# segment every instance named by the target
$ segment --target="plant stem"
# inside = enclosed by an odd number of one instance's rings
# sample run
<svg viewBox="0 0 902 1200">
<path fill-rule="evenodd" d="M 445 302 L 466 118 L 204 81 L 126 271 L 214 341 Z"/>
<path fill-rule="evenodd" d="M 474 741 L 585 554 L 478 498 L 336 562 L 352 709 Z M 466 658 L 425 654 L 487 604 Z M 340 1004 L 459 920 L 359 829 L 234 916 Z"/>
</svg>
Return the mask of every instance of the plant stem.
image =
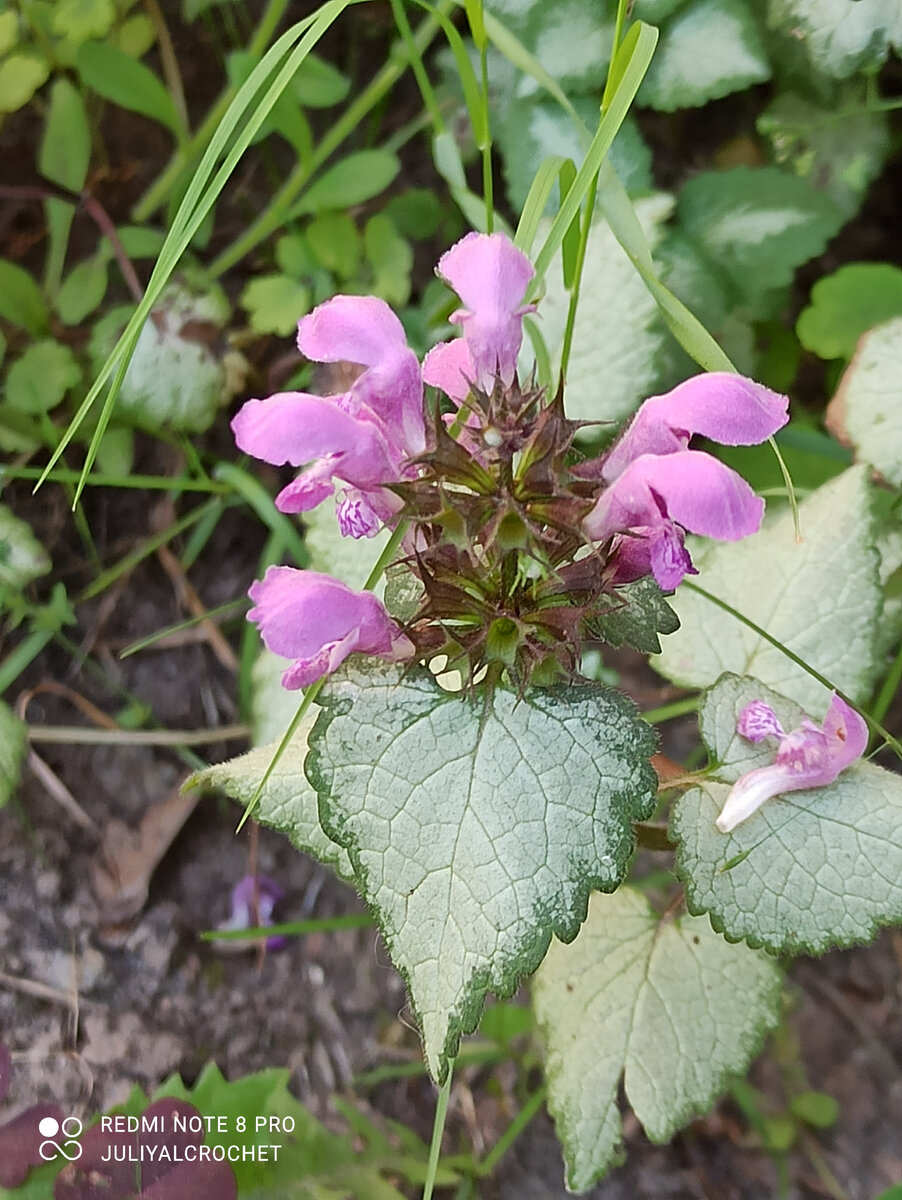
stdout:
<svg viewBox="0 0 902 1200">
<path fill-rule="evenodd" d="M 520 1110 L 505 1132 L 479 1166 L 478 1170 L 481 1177 L 490 1175 L 499 1162 L 507 1152 L 515 1141 L 530 1123 L 545 1101 L 547 1089 L 543 1086 L 530 1097 Z"/>
<path fill-rule="evenodd" d="M 202 154 L 238 89 L 231 86 L 224 90 L 190 142 L 178 148 L 166 168 L 134 208 L 131 218 L 138 224 L 143 224 L 165 201 L 183 173 Z M 259 57 L 266 48 L 288 5 L 288 0 L 269 0 L 256 31 L 248 47 L 248 53 L 254 58 Z"/>
<path fill-rule="evenodd" d="M 209 265 L 210 278 L 218 278 L 290 218 L 291 208 L 312 176 L 389 91 L 409 64 L 404 48 L 399 46 L 373 81 L 349 107 L 317 146 L 308 164 L 298 163 L 281 188 L 261 215 L 233 244 Z M 413 42 L 420 57 L 440 29 L 438 20 L 430 16 L 422 22 L 413 36 Z M 453 0 L 443 0 L 437 11 L 446 15 L 455 8 Z"/>
<path fill-rule="evenodd" d="M 422 1196 L 422 1200 L 432 1200 L 434 1185 L 440 1156 L 442 1139 L 453 1077 L 453 1060 L 448 1066 L 447 1078 L 438 1095 L 431 1146 Z"/>
<path fill-rule="evenodd" d="M 898 651 L 884 679 L 880 689 L 870 708 L 871 717 L 876 721 L 883 721 L 895 696 L 902 678 L 902 644 L 900 644 Z"/>
</svg>

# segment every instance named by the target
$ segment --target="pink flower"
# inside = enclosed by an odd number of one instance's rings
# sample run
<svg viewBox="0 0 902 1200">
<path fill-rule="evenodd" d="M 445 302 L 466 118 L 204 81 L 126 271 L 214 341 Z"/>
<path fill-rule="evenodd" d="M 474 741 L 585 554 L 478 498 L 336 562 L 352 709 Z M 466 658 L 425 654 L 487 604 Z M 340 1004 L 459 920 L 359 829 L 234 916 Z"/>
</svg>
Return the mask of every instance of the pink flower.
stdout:
<svg viewBox="0 0 902 1200">
<path fill-rule="evenodd" d="M 513 382 L 522 335 L 522 317 L 535 308 L 523 303 L 527 288 L 534 275 L 534 269 L 528 258 L 502 233 L 487 235 L 474 232 L 465 236 L 442 256 L 436 271 L 457 293 L 464 305 L 453 313 L 450 320 L 461 325 L 464 340 L 439 344 L 430 351 L 423 364 L 423 377 L 427 383 L 439 387 L 459 403 L 467 396 L 470 383 L 476 383 L 484 392 L 491 393 L 498 377 L 506 387 Z"/>
<path fill-rule="evenodd" d="M 733 542 L 759 530 L 765 504 L 739 475 L 708 454 L 687 448 L 695 433 L 727 445 L 754 444 L 766 439 L 788 421 L 788 399 L 746 378 L 725 373 L 711 373 L 693 377 L 665 395 L 649 398 L 607 455 L 578 469 L 584 477 L 599 478 L 608 484 L 583 525 L 592 541 L 615 539 L 616 582 L 625 583 L 651 573 L 664 590 L 673 590 L 687 573 L 695 573 L 684 545 L 685 531 Z"/>
<path fill-rule="evenodd" d="M 825 786 L 835 781 L 839 774 L 864 754 L 868 742 L 867 725 L 858 713 L 834 693 L 823 724 L 819 726 L 806 717 L 800 727 L 786 735 L 772 710 L 760 700 L 752 702 L 743 709 L 737 722 L 737 731 L 748 740 L 757 743 L 768 737 L 777 737 L 779 746 L 774 764 L 747 772 L 733 786 L 715 825 L 721 832 L 728 833 L 753 814 L 769 799 L 789 792 Z"/>
<path fill-rule="evenodd" d="M 282 685 L 291 690 L 306 687 L 322 676 L 333 672 L 353 652 L 374 655 L 393 661 L 405 658 L 414 653 L 412 644 L 390 617 L 379 600 L 370 591 L 356 592 L 340 581 L 322 573 L 272 565 L 263 579 L 252 584 L 249 594 L 255 605 L 248 613 L 248 619 L 258 624 L 265 645 L 275 653 L 297 661 L 284 672 Z"/>
<path fill-rule="evenodd" d="M 319 362 L 350 361 L 365 368 L 346 393 L 324 398 L 300 392 L 276 394 L 266 400 L 248 400 L 231 423 L 239 448 L 273 465 L 309 466 L 275 498 L 277 506 L 284 512 L 307 512 L 333 493 L 335 478 L 350 486 L 338 514 L 343 534 L 356 537 L 373 536 L 381 523 L 392 519 L 401 504 L 387 486 L 407 477 L 406 461 L 425 449 L 422 378 L 416 357 L 407 346 L 401 322 L 382 300 L 372 297 L 336 296 L 299 322 L 298 346 L 307 357 Z"/>
</svg>

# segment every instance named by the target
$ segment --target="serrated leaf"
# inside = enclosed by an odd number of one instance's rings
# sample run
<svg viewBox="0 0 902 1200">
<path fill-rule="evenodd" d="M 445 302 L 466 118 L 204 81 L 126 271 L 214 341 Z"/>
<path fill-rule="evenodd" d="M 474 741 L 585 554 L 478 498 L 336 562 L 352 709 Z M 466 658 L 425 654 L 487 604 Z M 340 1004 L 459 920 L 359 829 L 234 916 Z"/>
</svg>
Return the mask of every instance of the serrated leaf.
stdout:
<svg viewBox="0 0 902 1200">
<path fill-rule="evenodd" d="M 306 769 L 320 796 L 320 815 L 328 835 L 347 849 L 363 896 L 375 912 L 392 959 L 407 983 L 421 1028 L 428 1068 L 436 1079 L 443 1080 L 462 1034 L 475 1029 L 488 990 L 505 997 L 541 962 L 553 933 L 571 940 L 584 917 L 589 889 L 613 890 L 623 878 L 632 848 L 631 822 L 653 810 L 655 785 L 648 759 L 655 741 L 623 695 L 595 685 L 515 695 L 501 689 L 474 697 L 443 691 L 429 673 L 363 662 L 334 677 L 319 698 L 325 708 L 312 733 Z"/>
<path fill-rule="evenodd" d="M 657 386 L 660 372 L 657 359 L 668 338 L 656 303 L 605 221 L 597 221 L 590 232 L 565 390 L 565 405 L 568 418 L 618 423 L 628 417 Z M 539 328 L 551 356 L 553 379 L 557 376 L 569 302 L 569 292 L 564 289 L 559 253 L 546 275 L 547 292 L 542 301 Z M 672 208 L 671 197 L 661 194 L 636 201 L 636 210 L 652 246 L 657 242 Z M 547 225 L 538 232 L 540 242 L 547 231 Z"/>
<path fill-rule="evenodd" d="M 657 583 L 650 576 L 617 589 L 610 602 L 617 606 L 592 621 L 593 628 L 603 640 L 616 648 L 626 644 L 644 653 L 661 653 L 659 634 L 671 634 L 679 628 L 679 620 Z"/>
<path fill-rule="evenodd" d="M 799 178 L 772 167 L 738 167 L 729 170 L 706 172 L 690 180 L 683 188 L 678 199 L 678 215 L 684 230 L 726 274 L 740 299 L 754 312 L 765 309 L 768 294 L 791 283 L 796 268 L 821 252 L 843 223 L 843 214 L 832 199 Z"/>
<path fill-rule="evenodd" d="M 736 608 L 853 698 L 865 696 L 875 676 L 874 640 L 881 609 L 878 555 L 874 549 L 870 491 L 865 468 L 853 467 L 821 487 L 798 506 L 802 540 L 796 542 L 791 512 L 784 509 L 752 537 L 734 544 L 693 543 L 692 555 L 699 574 L 699 586 Z M 667 638 L 654 666 L 669 679 L 689 687 L 708 687 L 725 671 L 751 674 L 814 710 L 823 703 L 827 690 L 804 670 L 730 614 L 684 586 L 671 601 L 682 627 Z"/>
<path fill-rule="evenodd" d="M 552 944 L 533 984 L 534 1007 L 545 1041 L 549 1107 L 566 1153 L 568 1187 L 583 1192 L 617 1159 L 621 1123 L 616 1096 L 623 1075 L 627 1097 L 652 1142 L 664 1142 L 695 1113 L 706 1110 L 724 1088 L 730 1074 L 743 1072 L 759 1048 L 765 1032 L 777 1025 L 782 976 L 769 956 L 725 941 L 712 930 L 709 921 L 689 916 L 663 921 L 637 890 L 624 886 L 614 896 L 592 896 L 587 921 L 573 945 Z"/>
<path fill-rule="evenodd" d="M 14 112 L 26 105 L 49 76 L 50 68 L 46 58 L 28 49 L 13 52 L 0 63 L 0 114 Z"/>
<path fill-rule="evenodd" d="M 285 275 L 279 274 L 258 275 L 247 284 L 242 293 L 240 302 L 249 314 L 251 328 L 258 333 L 274 333 L 284 337 L 296 330 L 298 320 L 310 309 L 311 295 L 308 287 Z"/>
<path fill-rule="evenodd" d="M 612 48 L 614 21 L 610 6 L 599 6 L 592 0 L 556 0 L 555 4 L 539 4 L 532 7 L 523 36 L 524 42 L 545 69 L 565 91 L 597 91 L 603 83 Z"/>
<path fill-rule="evenodd" d="M 19 591 L 32 581 L 50 570 L 50 560 L 42 545 L 35 536 L 29 524 L 17 517 L 7 505 L 0 505 L 0 589 L 12 588 Z"/>
<path fill-rule="evenodd" d="M 853 444 L 857 457 L 873 465 L 885 479 L 899 487 L 902 482 L 902 387 L 899 380 L 902 363 L 902 317 L 897 317 L 863 336 L 828 409 L 828 424 L 832 431 Z"/>
<path fill-rule="evenodd" d="M 671 838 L 678 842 L 676 870 L 686 886 L 687 902 L 692 913 L 708 912 L 713 926 L 732 940 L 742 939 L 777 953 L 821 953 L 830 948 L 870 940 L 879 926 L 902 920 L 902 780 L 898 775 L 859 760 L 829 785 L 771 799 L 729 835 L 720 834 L 714 824 L 733 782 L 743 773 L 774 762 L 774 746 L 747 742 L 735 732 L 740 709 L 756 698 L 772 707 L 785 730 L 799 727 L 803 709 L 755 679 L 727 674 L 707 694 L 700 712 L 702 735 L 719 766 L 714 777 L 679 799 L 671 820 Z M 822 718 L 827 706 L 824 696 L 806 711 L 816 719 Z"/>
<path fill-rule="evenodd" d="M 5 396 L 7 403 L 18 412 L 41 413 L 50 411 L 62 401 L 67 391 L 81 380 L 81 370 L 71 350 L 61 343 L 48 339 L 35 342 L 10 366 L 7 377 Z"/>
<path fill-rule="evenodd" d="M 26 726 L 4 702 L 0 701 L 0 809 L 7 803 L 18 785 L 27 746 Z"/>
<path fill-rule="evenodd" d="M 898 45 L 902 34 L 902 15 L 895 0 L 770 0 L 768 11 L 768 26 L 800 42 L 806 49 L 811 62 L 817 69 L 836 78 L 846 78 L 858 71 L 876 67 L 886 58 L 891 43 Z"/>
<path fill-rule="evenodd" d="M 831 196 L 847 220 L 857 211 L 871 183 L 880 173 L 890 148 L 889 121 L 886 113 L 869 111 L 858 86 L 835 98 L 832 107 L 817 106 L 800 96 L 787 92 L 780 95 L 757 120 L 758 129 L 769 138 L 778 162 L 789 166 L 797 175 Z M 857 104 L 862 111 L 845 113 L 839 120 L 836 113 Z"/>
<path fill-rule="evenodd" d="M 80 192 L 84 185 L 90 160 L 91 138 L 86 112 L 79 92 L 67 78 L 62 77 L 55 80 L 50 91 L 50 103 L 39 150 L 38 167 L 44 177 L 74 192 Z"/>
<path fill-rule="evenodd" d="M 753 15 L 743 0 L 695 0 L 679 11 L 664 29 L 654 57 L 637 95 L 637 103 L 668 112 L 681 108 L 695 107 L 768 79 L 771 71 Z"/>
<path fill-rule="evenodd" d="M 345 851 L 323 831 L 318 811 L 317 793 L 306 778 L 304 767 L 308 752 L 308 737 L 318 715 L 316 708 L 311 708 L 305 715 L 289 744 L 278 760 L 254 810 L 255 819 L 286 835 L 297 849 L 332 867 L 341 879 L 354 883 L 354 871 Z M 263 777 L 275 758 L 281 739 L 281 733 L 276 740 L 226 762 L 209 767 L 193 776 L 189 785 L 218 789 L 242 805 L 250 804 Z M 297 693 L 292 693 L 294 707 L 288 719 L 293 719 L 300 701 Z"/>
</svg>

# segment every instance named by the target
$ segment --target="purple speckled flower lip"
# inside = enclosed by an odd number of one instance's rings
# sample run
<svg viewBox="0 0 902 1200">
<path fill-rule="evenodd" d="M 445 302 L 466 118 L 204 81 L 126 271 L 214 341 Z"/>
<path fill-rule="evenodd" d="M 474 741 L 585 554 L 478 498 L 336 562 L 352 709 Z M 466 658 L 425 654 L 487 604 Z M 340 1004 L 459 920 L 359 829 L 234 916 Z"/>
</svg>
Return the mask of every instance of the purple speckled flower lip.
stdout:
<svg viewBox="0 0 902 1200">
<path fill-rule="evenodd" d="M 233 889 L 231 896 L 231 912 L 228 919 L 216 927 L 221 931 L 235 931 L 272 925 L 274 909 L 283 898 L 284 893 L 277 883 L 264 874 L 244 876 Z M 266 939 L 266 949 L 277 950 L 285 946 L 288 940 L 285 936 L 277 935 Z M 230 944 L 234 947 L 236 943 L 230 940 Z"/>
<path fill-rule="evenodd" d="M 577 423 L 567 421 L 558 400 L 517 380 L 517 364 L 534 267 L 506 235 L 470 233 L 443 254 L 436 271 L 462 301 L 450 318 L 463 335 L 432 347 L 421 365 L 407 345 L 402 324 L 384 301 L 374 297 L 336 296 L 299 321 L 298 346 L 309 359 L 320 362 L 350 361 L 363 369 L 348 391 L 324 398 L 295 391 L 247 401 L 231 423 L 240 448 L 274 465 L 290 464 L 303 469 L 277 496 L 276 505 L 287 514 L 310 511 L 342 486 L 336 511 L 343 536 L 371 537 L 403 516 L 414 524 L 403 545 L 433 604 L 402 631 L 376 598 L 320 573 L 273 566 L 251 590 L 251 613 L 268 648 L 293 661 L 282 678 L 286 688 L 301 688 L 332 672 L 355 651 L 394 661 L 440 651 L 448 629 L 473 629 L 480 618 L 500 636 L 516 636 L 530 671 L 557 646 L 564 670 L 578 659 L 582 617 L 568 618 L 563 609 L 572 602 L 586 614 L 604 593 L 616 605 L 616 588 L 650 575 L 668 592 L 695 570 L 684 542 L 687 531 L 732 542 L 758 531 L 765 505 L 740 476 L 711 455 L 689 446 L 696 434 L 728 446 L 760 443 L 786 424 L 788 399 L 746 378 L 724 373 L 703 374 L 646 401 L 610 449 L 593 461 L 570 466 Z M 564 604 L 528 587 L 527 561 L 557 580 L 582 581 Z M 499 569 L 498 533 L 521 539 L 522 559 Z M 425 384 L 438 389 L 459 412 L 426 413 Z M 474 633 L 465 649 L 473 668 L 487 633 Z M 477 574 L 492 576 L 492 561 L 503 584 L 490 596 Z M 595 576 L 576 560 L 590 549 Z"/>
<path fill-rule="evenodd" d="M 840 773 L 862 756 L 868 741 L 867 725 L 863 718 L 839 696 L 834 693 L 823 723 L 818 725 L 806 717 L 798 728 L 786 734 L 771 707 L 759 700 L 752 701 L 740 712 L 736 730 L 750 742 L 759 743 L 770 737 L 777 739 L 778 749 L 773 764 L 747 772 L 733 786 L 715 825 L 721 832 L 728 833 L 750 817 L 769 799 L 789 792 L 825 786 L 835 781 Z"/>
</svg>

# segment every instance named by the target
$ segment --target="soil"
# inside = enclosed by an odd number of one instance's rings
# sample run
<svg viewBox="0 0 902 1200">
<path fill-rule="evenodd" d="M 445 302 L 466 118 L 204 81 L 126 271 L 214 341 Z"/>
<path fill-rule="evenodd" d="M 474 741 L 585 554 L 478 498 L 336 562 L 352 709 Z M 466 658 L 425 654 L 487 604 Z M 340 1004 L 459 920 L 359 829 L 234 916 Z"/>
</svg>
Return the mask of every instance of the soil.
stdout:
<svg viewBox="0 0 902 1200">
<path fill-rule="evenodd" d="M 0 813 L 0 1037 L 13 1052 L 13 1081 L 3 1118 L 40 1100 L 52 1100 L 79 1116 L 121 1103 L 136 1083 L 149 1091 L 173 1071 L 190 1083 L 211 1059 L 232 1079 L 268 1066 L 288 1066 L 293 1092 L 328 1124 L 341 1128 L 329 1098 L 347 1092 L 357 1105 L 430 1135 L 435 1093 L 423 1074 L 372 1085 L 354 1080 L 375 1067 L 420 1062 L 420 1050 L 403 987 L 374 931 L 367 928 L 293 938 L 281 951 L 231 953 L 198 937 L 228 917 L 231 887 L 254 866 L 286 891 L 277 913 L 286 920 L 360 912 L 359 899 L 327 871 L 266 829 L 235 835 L 237 808 L 211 795 L 201 798 L 151 876 L 145 901 L 125 920 L 98 888 L 97 873 L 113 821 L 135 829 L 149 809 L 173 796 L 189 770 L 173 749 L 135 746 L 39 745 L 32 748 L 72 794 L 86 822 L 61 805 L 33 758 L 16 801 Z M 837 1098 L 840 1116 L 831 1130 L 808 1134 L 787 1156 L 788 1200 L 835 1195 L 871 1200 L 902 1177 L 902 936 L 888 930 L 871 946 L 794 963 L 788 972 L 786 1027 L 765 1049 L 750 1077 L 775 1114 L 785 1110 L 785 1081 L 804 1071 L 808 1085 Z M 118 659 L 121 648 L 187 616 L 166 566 L 153 554 L 110 590 L 77 608 L 77 625 L 66 631 L 77 655 L 52 644 L 20 680 L 22 692 L 54 680 L 113 716 L 137 698 L 163 729 L 212 729 L 237 723 L 236 673 L 206 640 Z M 735 1103 L 728 1099 L 665 1146 L 652 1146 L 625 1109 L 626 1162 L 589 1194 L 597 1200 L 758 1200 L 778 1194 L 779 1160 L 764 1151 Z M 518 1110 L 526 1083 L 507 1065 L 460 1070 L 453 1090 L 444 1147 L 447 1153 L 492 1146 Z M 557 1200 L 566 1196 L 560 1152 L 550 1121 L 542 1111 L 478 1192 L 482 1200 Z M 229 510 L 190 578 L 206 609 L 244 594 L 255 573 L 264 538 L 259 522 L 240 510 Z M 110 165 L 96 187 L 118 221 L 165 160 L 166 146 L 146 122 L 123 115 L 107 131 Z M 4 491 L 4 500 L 34 523 L 72 597 L 96 575 L 58 486 L 32 497 L 24 484 Z M 153 532 L 161 518 L 159 493 L 88 490 L 83 509 L 104 566 L 116 561 Z M 0 253 L 30 265 L 44 238 L 40 212 L 24 203 L 11 206 L 0 226 Z M 856 227 L 860 241 L 891 261 L 900 212 L 882 183 Z M 21 182 L 31 183 L 35 128 L 28 115 L 5 126 L 0 143 L 7 161 L 21 164 Z M 28 702 L 27 719 L 34 724 L 88 725 L 66 695 L 40 690 Z M 619 658 L 622 685 L 648 708 L 674 697 L 636 658 Z M 136 471 L 174 470 L 168 449 L 142 442 Z M 245 743 L 238 740 L 198 748 L 210 762 L 240 752 Z M 676 758 L 695 736 L 691 720 L 669 731 Z M 190 95 L 214 95 L 217 84 L 194 67 Z M 219 239 L 242 219 L 240 197 L 226 212 Z M 368 28 L 353 52 L 360 58 L 381 34 Z M 241 178 L 247 195 L 268 182 L 257 171 Z M 261 368 L 283 353 L 273 342 L 260 350 Z M 399 114 L 416 111 L 412 93 L 399 101 Z M 192 63 L 216 61 L 210 52 L 183 56 Z M 240 627 L 223 627 L 236 651 Z"/>
</svg>

